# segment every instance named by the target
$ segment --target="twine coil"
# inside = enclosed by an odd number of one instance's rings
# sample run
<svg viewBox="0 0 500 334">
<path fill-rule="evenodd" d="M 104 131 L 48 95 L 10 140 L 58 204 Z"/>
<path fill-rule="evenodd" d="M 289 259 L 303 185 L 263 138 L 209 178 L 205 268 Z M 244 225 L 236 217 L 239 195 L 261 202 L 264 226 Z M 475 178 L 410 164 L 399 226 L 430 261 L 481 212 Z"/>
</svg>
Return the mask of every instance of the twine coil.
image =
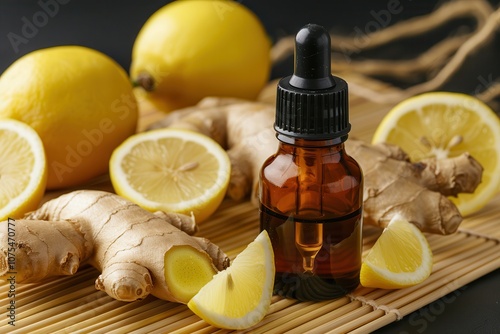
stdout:
<svg viewBox="0 0 500 334">
<path fill-rule="evenodd" d="M 351 92 L 377 103 L 397 103 L 403 99 L 429 91 L 439 90 L 463 65 L 467 58 L 478 51 L 493 39 L 500 26 L 500 8 L 495 10 L 486 0 L 462 1 L 456 0 L 445 3 L 429 14 L 404 21 L 399 22 L 374 32 L 368 33 L 364 37 L 362 45 L 353 37 L 331 34 L 333 59 L 332 68 L 342 76 L 348 76 Z M 471 31 L 466 29 L 459 29 L 452 35 L 438 42 L 423 52 L 415 55 L 412 59 L 387 60 L 383 59 L 369 59 L 359 61 L 350 59 L 345 55 L 383 47 L 393 42 L 432 33 L 449 23 L 462 19 L 472 19 L 475 23 Z M 273 47 L 271 53 L 272 63 L 277 63 L 293 54 L 294 42 L 294 36 L 288 36 L 278 41 Z M 500 82 L 496 80 L 475 95 L 489 105 L 496 105 L 495 99 L 500 96 Z M 414 77 L 425 77 L 424 81 L 402 88 L 388 82 L 392 80 L 399 80 L 403 81 Z M 380 87 L 381 83 L 390 86 L 383 92 L 373 86 Z M 387 82 L 381 81 L 380 76 L 388 78 Z"/>
</svg>

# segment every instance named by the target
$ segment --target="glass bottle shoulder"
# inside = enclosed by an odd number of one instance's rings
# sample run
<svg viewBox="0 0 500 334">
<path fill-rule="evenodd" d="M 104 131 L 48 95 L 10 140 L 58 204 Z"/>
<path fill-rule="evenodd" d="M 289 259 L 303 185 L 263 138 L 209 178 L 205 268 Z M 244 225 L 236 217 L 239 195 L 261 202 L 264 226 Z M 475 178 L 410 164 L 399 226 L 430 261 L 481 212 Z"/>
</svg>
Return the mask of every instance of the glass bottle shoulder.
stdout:
<svg viewBox="0 0 500 334">
<path fill-rule="evenodd" d="M 332 190 L 338 187 L 340 181 L 345 187 L 350 181 L 353 187 L 362 182 L 362 173 L 359 164 L 350 156 L 346 152 L 343 145 L 339 145 L 331 147 L 315 148 L 310 148 L 294 147 L 290 145 L 280 145 L 277 153 L 267 159 L 262 168 L 261 173 L 261 179 L 266 182 L 271 186 L 282 188 L 303 181 L 304 177 L 308 180 L 312 180 L 322 184 L 336 183 L 337 185 L 332 184 Z"/>
<path fill-rule="evenodd" d="M 357 162 L 345 152 L 343 145 L 332 147 L 324 147 L 320 149 L 294 148 L 286 147 L 282 148 L 265 162 L 261 171 L 259 196 L 261 204 L 272 210 L 285 214 L 291 213 L 298 214 L 316 212 L 321 216 L 341 216 L 360 209 L 362 205 L 363 189 L 363 179 L 362 172 Z"/>
</svg>

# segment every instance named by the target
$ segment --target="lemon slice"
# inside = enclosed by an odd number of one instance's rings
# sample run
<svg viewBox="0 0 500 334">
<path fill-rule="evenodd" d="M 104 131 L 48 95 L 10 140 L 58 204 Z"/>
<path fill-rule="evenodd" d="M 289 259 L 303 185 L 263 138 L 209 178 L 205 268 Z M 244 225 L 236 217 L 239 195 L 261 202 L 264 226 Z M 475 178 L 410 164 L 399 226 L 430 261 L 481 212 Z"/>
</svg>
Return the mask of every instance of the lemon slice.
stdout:
<svg viewBox="0 0 500 334">
<path fill-rule="evenodd" d="M 110 177 L 116 193 L 136 203 L 147 210 L 174 212 L 186 214 L 194 214 L 197 222 L 202 222 L 214 212 L 223 200 L 230 179 L 230 162 L 227 154 L 219 144 L 207 136 L 190 131 L 169 129 L 162 129 L 133 135 L 123 142 L 113 153 L 110 160 Z"/>
<path fill-rule="evenodd" d="M 47 177 L 47 170 L 46 159 L 42 142 L 37 133 L 29 126 L 24 123 L 15 120 L 3 119 L 0 122 L 0 221 L 10 218 L 21 218 L 24 214 L 37 208 L 44 194 Z"/>
<path fill-rule="evenodd" d="M 229 268 L 216 274 L 212 280 L 203 287 L 187 304 L 190 309 L 202 319 L 214 326 L 227 329 L 247 329 L 261 321 L 268 312 L 271 302 L 275 273 L 273 248 L 267 233 L 264 229 L 235 259 Z"/>
<path fill-rule="evenodd" d="M 439 158 L 453 157 L 468 152 L 479 162 L 484 169 L 481 183 L 473 194 L 460 194 L 455 198 L 450 198 L 457 206 L 462 215 L 468 215 L 482 209 L 500 189 L 500 121 L 498 117 L 489 107 L 479 100 L 466 94 L 443 92 L 430 92 L 410 98 L 397 105 L 387 114 L 378 127 L 373 138 L 373 143 L 386 142 L 398 145 L 409 155 L 412 161 L 418 161 L 424 158 L 433 157 Z"/>
<path fill-rule="evenodd" d="M 408 287 L 422 282 L 431 274 L 432 266 L 432 252 L 424 235 L 417 227 L 401 217 L 395 216 L 389 223 L 368 253 L 362 264 L 360 275 L 361 286 L 388 289 L 392 289 Z"/>
</svg>

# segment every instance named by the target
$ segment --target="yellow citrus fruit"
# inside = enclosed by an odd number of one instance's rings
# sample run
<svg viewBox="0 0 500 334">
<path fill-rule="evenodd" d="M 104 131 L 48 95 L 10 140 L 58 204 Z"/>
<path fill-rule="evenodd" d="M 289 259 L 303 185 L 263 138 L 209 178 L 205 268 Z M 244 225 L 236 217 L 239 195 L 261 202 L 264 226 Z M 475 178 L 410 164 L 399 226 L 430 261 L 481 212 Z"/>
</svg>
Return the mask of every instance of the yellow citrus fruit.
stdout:
<svg viewBox="0 0 500 334">
<path fill-rule="evenodd" d="M 255 99 L 268 80 L 271 65 L 270 58 L 271 43 L 262 24 L 254 13 L 236 1 L 221 1 L 193 0 L 191 1 L 176 1 L 168 4 L 157 11 L 148 19 L 140 31 L 133 46 L 131 72 L 131 78 L 152 90 L 145 96 L 160 109 L 166 111 L 195 104 L 204 97 L 209 96 L 235 97 L 249 99 Z"/>
<path fill-rule="evenodd" d="M 391 289 L 402 288 L 412 286 L 422 282 L 431 275 L 432 267 L 432 252 L 425 236 L 417 227 L 401 217 L 396 216 L 389 223 L 368 253 L 363 261 L 360 274 L 360 281 L 362 286 L 376 288 Z"/>
<path fill-rule="evenodd" d="M 260 322 L 268 312 L 271 302 L 275 273 L 273 249 L 267 232 L 264 230 L 236 257 L 230 267 L 216 274 L 212 280 L 208 283 L 189 301 L 188 306 L 194 313 L 207 322 L 219 328 L 232 329 L 246 329 Z"/>
<path fill-rule="evenodd" d="M 197 222 L 202 222 L 216 210 L 224 198 L 229 183 L 230 173 L 230 162 L 227 154 L 220 145 L 210 138 L 204 135 L 190 131 L 169 129 L 161 129 L 142 133 L 132 136 L 125 141 L 113 152 L 110 162 L 110 176 L 115 191 L 120 195 L 151 211 L 165 211 L 189 214 L 193 213 Z"/>
<path fill-rule="evenodd" d="M 13 118 L 28 124 L 36 130 L 44 144 L 48 165 L 48 178 L 47 187 L 52 189 L 78 185 L 107 172 L 109 159 L 114 148 L 136 131 L 138 115 L 137 105 L 127 73 L 113 60 L 100 52 L 80 46 L 60 46 L 35 51 L 24 56 L 13 63 L 0 77 L 0 118 Z"/>
<path fill-rule="evenodd" d="M 500 188 L 500 119 L 489 107 L 479 100 L 466 94 L 445 92 L 432 92 L 416 96 L 408 99 L 395 106 L 384 118 L 374 134 L 373 142 L 388 142 L 399 146 L 408 153 L 412 161 L 417 161 L 429 157 L 444 158 L 457 156 L 468 151 L 484 168 L 481 185 L 471 194 L 459 194 L 457 198 L 451 198 L 463 216 L 467 215 L 477 211 L 487 204 Z"/>
<path fill-rule="evenodd" d="M 10 218 L 21 218 L 24 214 L 37 208 L 44 194 L 47 177 L 47 168 L 43 145 L 41 140 L 35 131 L 27 125 L 19 121 L 7 119 L 0 119 L 0 221 Z"/>
</svg>

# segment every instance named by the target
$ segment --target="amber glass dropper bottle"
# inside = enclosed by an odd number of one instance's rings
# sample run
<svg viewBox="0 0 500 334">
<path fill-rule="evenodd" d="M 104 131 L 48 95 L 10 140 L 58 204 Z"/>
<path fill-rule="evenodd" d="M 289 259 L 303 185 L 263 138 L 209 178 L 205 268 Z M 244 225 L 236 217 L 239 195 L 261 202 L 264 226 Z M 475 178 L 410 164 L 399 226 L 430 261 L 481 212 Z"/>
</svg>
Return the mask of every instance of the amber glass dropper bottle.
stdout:
<svg viewBox="0 0 500 334">
<path fill-rule="evenodd" d="M 259 194 L 261 228 L 268 231 L 273 245 L 276 266 L 275 293 L 290 298 L 315 301 L 333 299 L 344 295 L 358 286 L 361 263 L 362 239 L 362 211 L 363 179 L 361 170 L 356 161 L 347 154 L 344 147 L 350 128 L 348 113 L 348 87 L 346 81 L 331 75 L 331 53 L 330 36 L 323 27 L 309 23 L 296 34 L 294 74 L 284 78 L 278 83 L 275 128 L 279 145 L 277 152 L 266 161 L 261 169 Z"/>
</svg>

